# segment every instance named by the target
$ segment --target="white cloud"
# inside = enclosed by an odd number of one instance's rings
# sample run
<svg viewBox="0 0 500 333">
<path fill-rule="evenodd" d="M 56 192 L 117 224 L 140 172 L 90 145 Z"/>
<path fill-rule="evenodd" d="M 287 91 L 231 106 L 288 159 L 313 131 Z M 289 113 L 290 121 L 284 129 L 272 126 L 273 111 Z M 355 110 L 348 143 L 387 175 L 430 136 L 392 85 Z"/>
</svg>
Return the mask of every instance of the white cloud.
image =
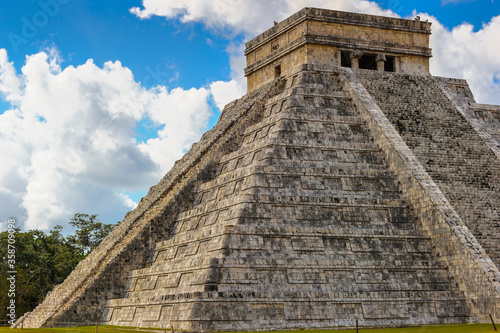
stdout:
<svg viewBox="0 0 500 333">
<path fill-rule="evenodd" d="M 20 99 L 21 95 L 21 88 L 20 90 L 21 82 L 16 73 L 13 63 L 9 62 L 8 59 L 7 53 L 5 49 L 0 49 L 0 91 L 4 97 L 6 101 L 13 103 L 17 103 Z"/>
<path fill-rule="evenodd" d="M 246 83 L 246 79 L 244 76 L 244 69 L 246 65 L 246 60 L 244 53 L 245 45 L 242 43 L 238 43 L 230 42 L 226 50 L 229 55 L 231 72 L 231 81 L 217 81 L 210 84 L 210 90 L 216 104 L 221 111 L 226 104 L 240 97 L 246 93 L 247 88 Z"/>
<path fill-rule="evenodd" d="M 172 166 L 173 162 L 189 149 L 192 143 L 199 139 L 201 134 L 200 130 L 206 127 L 211 114 L 211 110 L 207 102 L 209 95 L 209 91 L 205 88 L 185 90 L 179 88 L 173 89 L 169 94 L 164 87 L 159 87 L 155 89 L 148 112 L 148 116 L 158 124 L 163 124 L 164 126 L 158 133 L 158 137 L 149 140 L 145 143 L 139 145 L 141 151 L 147 153 L 152 159 L 156 163 L 166 172 Z"/>
<path fill-rule="evenodd" d="M 441 2 L 442 6 L 444 6 L 450 4 L 454 4 L 470 2 L 476 1 L 478 0 L 442 0 Z"/>
<path fill-rule="evenodd" d="M 304 7 L 314 7 L 389 16 L 399 16 L 391 11 L 381 9 L 376 3 L 362 0 L 280 0 L 276 1 L 258 0 L 253 1 L 237 0 L 229 2 L 224 0 L 214 0 L 209 2 L 202 0 L 183 1 L 179 0 L 143 0 L 143 8 L 132 8 L 131 12 L 143 19 L 156 15 L 169 19 L 178 18 L 183 22 L 200 22 L 219 33 L 222 28 L 236 34 L 242 34 L 249 39 L 271 27 L 274 21 L 280 21 Z M 435 75 L 467 79 L 478 102 L 500 104 L 500 87 L 498 83 L 500 72 L 500 43 L 495 42 L 500 40 L 500 17 L 495 17 L 479 31 L 474 32 L 472 26 L 465 23 L 449 31 L 434 17 L 420 12 L 421 19 L 428 19 L 433 22 L 432 28 L 431 45 L 433 49 L 433 58 L 431 58 L 431 72 Z M 219 108 L 227 101 L 240 97 L 246 86 L 243 71 L 245 64 L 242 51 L 234 52 L 234 49 L 244 49 L 244 44 L 228 47 L 232 72 L 230 82 L 217 81 L 211 85 L 212 93 Z M 443 0 L 443 4 L 463 2 L 472 0 Z M 408 19 L 413 19 L 415 13 Z"/>
<path fill-rule="evenodd" d="M 500 40 L 500 16 L 493 17 L 491 21 L 483 26 L 479 31 L 475 32 L 472 25 L 465 23 L 455 27 L 451 31 L 445 27 L 435 18 L 424 13 L 420 15 L 422 19 L 427 19 L 432 22 L 432 32 L 430 45 L 433 50 L 433 58 L 431 58 L 431 71 L 433 75 L 467 79 L 477 101 L 483 103 L 500 104 L 500 83 L 494 79 L 500 74 L 500 44 L 495 41 Z"/>
<path fill-rule="evenodd" d="M 350 0 L 278 0 L 274 1 L 262 0 L 249 1 L 245 0 L 236 0 L 232 1 L 220 0 L 207 1 L 201 0 L 186 1 L 182 0 L 143 0 L 143 8 L 133 7 L 131 12 L 144 20 L 154 15 L 164 17 L 168 19 L 178 18 L 183 22 L 202 22 L 210 29 L 228 29 L 236 34 L 241 32 L 253 35 L 260 33 L 273 26 L 273 21 L 280 21 L 305 7 L 314 7 L 349 11 L 394 16 L 391 11 L 381 9 L 376 3 L 363 0 L 354 1 Z"/>
<path fill-rule="evenodd" d="M 201 22 L 208 28 L 213 30 L 217 33 L 223 33 L 230 38 L 238 34 L 244 34 L 247 40 L 273 26 L 274 21 L 280 21 L 305 7 L 315 7 L 389 16 L 397 16 L 391 11 L 381 9 L 376 3 L 362 0 L 355 1 L 349 0 L 279 0 L 275 1 L 259 0 L 252 1 L 242 0 L 227 1 L 223 0 L 204 1 L 200 0 L 185 1 L 181 0 L 143 0 L 143 8 L 135 7 L 129 10 L 143 20 L 154 16 L 162 16 L 168 19 L 178 18 L 182 22 Z M 243 43 L 236 43 L 232 42 L 227 49 L 230 57 L 231 74 L 230 81 L 218 81 L 210 84 L 210 90 L 217 105 L 221 111 L 225 104 L 242 96 L 246 91 L 246 79 L 243 72 L 246 62 L 243 53 L 245 47 Z"/>
<path fill-rule="evenodd" d="M 218 108 L 222 111 L 225 105 L 234 100 L 240 97 L 246 93 L 246 89 L 242 89 L 237 80 L 232 80 L 230 81 L 217 81 L 210 84 L 210 90 L 213 96 L 215 102 Z"/>
<path fill-rule="evenodd" d="M 180 158 L 184 149 L 200 137 L 206 126 L 210 113 L 208 102 L 208 92 L 205 88 L 185 90 L 179 88 L 170 91 L 161 86 L 148 90 L 135 81 L 132 72 L 118 62 L 106 62 L 102 68 L 97 67 L 91 59 L 81 66 L 61 69 L 58 52 L 42 52 L 27 57 L 21 73 L 16 73 L 13 64 L 9 62 L 6 51 L 0 48 L 0 92 L 14 107 L 0 115 L 0 200 L 1 222 L 14 215 L 27 228 L 49 229 L 57 223 L 65 225 L 74 212 L 99 213 L 104 222 L 117 222 L 134 204 L 122 191 L 145 190 L 165 174 L 176 159 Z M 139 143 L 134 139 L 136 127 L 139 122 L 149 118 L 160 128 L 158 141 Z"/>
</svg>

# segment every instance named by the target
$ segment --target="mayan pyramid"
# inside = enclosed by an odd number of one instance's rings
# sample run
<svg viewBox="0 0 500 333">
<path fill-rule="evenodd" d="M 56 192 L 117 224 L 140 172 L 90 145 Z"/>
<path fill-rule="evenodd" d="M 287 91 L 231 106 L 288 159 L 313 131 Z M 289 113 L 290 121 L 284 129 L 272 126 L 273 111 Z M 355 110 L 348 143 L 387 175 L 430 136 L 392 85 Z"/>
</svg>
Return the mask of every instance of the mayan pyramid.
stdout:
<svg viewBox="0 0 500 333">
<path fill-rule="evenodd" d="M 225 107 L 216 126 L 207 132 L 105 239 L 35 310 L 18 319 L 16 327 L 66 326 L 99 323 L 141 327 L 171 327 L 184 330 L 241 330 L 353 326 L 358 319 L 360 325 L 403 325 L 477 322 L 500 317 L 500 106 L 477 104 L 465 80 L 435 77 L 429 73 L 429 40 L 431 23 L 310 8 L 304 9 L 246 43 L 248 94 Z"/>
</svg>

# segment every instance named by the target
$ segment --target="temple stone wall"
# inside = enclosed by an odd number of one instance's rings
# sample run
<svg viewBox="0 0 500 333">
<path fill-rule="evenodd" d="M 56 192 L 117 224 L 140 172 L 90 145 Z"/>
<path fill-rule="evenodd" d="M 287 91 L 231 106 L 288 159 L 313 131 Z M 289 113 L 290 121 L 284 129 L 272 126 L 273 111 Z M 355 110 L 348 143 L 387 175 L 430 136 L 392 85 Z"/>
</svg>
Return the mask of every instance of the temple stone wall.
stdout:
<svg viewBox="0 0 500 333">
<path fill-rule="evenodd" d="M 288 76 L 297 65 L 305 64 L 340 65 L 341 52 L 357 52 L 360 58 L 363 54 L 371 56 L 382 54 L 396 58 L 397 64 L 396 70 L 405 73 L 420 73 L 429 72 L 430 49 L 428 48 L 431 24 L 427 22 L 404 20 L 393 18 L 310 8 L 305 8 L 250 41 L 246 45 L 247 67 L 244 72 L 248 79 L 248 92 L 275 79 L 274 75 L 276 66 L 280 65 L 281 76 Z M 288 54 L 299 48 L 303 50 L 293 55 L 293 62 L 286 60 Z"/>
<path fill-rule="evenodd" d="M 439 77 L 433 77 L 434 82 L 440 89 L 445 96 L 453 105 L 458 112 L 471 126 L 498 158 L 500 161 L 500 106 L 483 104 L 477 104 L 466 81 L 464 80 Z"/>
<path fill-rule="evenodd" d="M 483 129 L 488 133 L 489 133 L 495 142 L 497 147 L 500 149 L 500 106 L 496 105 L 492 105 L 472 103 L 468 108 L 475 119 L 477 119 L 481 124 Z"/>
<path fill-rule="evenodd" d="M 271 82 L 278 77 L 284 77 L 288 76 L 303 64 L 305 59 L 307 58 L 308 46 L 304 45 L 300 47 L 295 48 L 279 59 L 271 59 L 267 65 L 258 70 L 258 75 L 253 75 L 247 79 L 247 86 L 258 87 L 264 84 Z M 276 73 L 277 68 L 279 65 L 279 74 Z"/>
</svg>

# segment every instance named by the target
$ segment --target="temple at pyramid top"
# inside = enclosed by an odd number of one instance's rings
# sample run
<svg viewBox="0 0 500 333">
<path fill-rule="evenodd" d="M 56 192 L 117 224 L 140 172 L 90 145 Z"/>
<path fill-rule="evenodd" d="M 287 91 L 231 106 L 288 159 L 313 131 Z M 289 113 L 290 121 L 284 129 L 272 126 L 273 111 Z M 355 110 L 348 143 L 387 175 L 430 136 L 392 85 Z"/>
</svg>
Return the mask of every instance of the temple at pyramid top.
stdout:
<svg viewBox="0 0 500 333">
<path fill-rule="evenodd" d="M 411 20 L 312 8 L 304 8 L 246 43 L 245 53 L 247 62 L 245 73 L 248 83 L 248 91 L 252 91 L 280 76 L 286 76 L 302 64 L 328 65 L 414 74 L 429 72 L 429 59 L 432 55 L 429 46 L 429 40 L 431 23 L 426 21 Z"/>
</svg>

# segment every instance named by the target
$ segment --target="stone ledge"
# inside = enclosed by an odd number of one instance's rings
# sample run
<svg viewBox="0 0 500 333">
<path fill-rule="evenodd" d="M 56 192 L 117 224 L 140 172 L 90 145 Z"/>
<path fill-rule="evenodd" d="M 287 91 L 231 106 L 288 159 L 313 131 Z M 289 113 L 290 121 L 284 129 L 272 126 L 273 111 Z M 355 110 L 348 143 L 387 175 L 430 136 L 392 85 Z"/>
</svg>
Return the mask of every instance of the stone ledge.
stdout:
<svg viewBox="0 0 500 333">
<path fill-rule="evenodd" d="M 431 57 L 432 53 L 430 48 L 395 44 L 386 42 L 372 41 L 367 42 L 362 40 L 335 36 L 325 36 L 309 34 L 306 34 L 280 48 L 263 58 L 253 63 L 244 69 L 245 77 L 268 65 L 297 49 L 307 44 L 331 45 L 337 47 L 352 48 L 352 45 L 356 45 L 357 48 L 375 52 L 398 53 L 396 54 L 413 55 Z"/>
<path fill-rule="evenodd" d="M 479 111 L 496 112 L 500 112 L 500 105 L 481 104 L 477 103 L 470 103 L 469 106 L 469 108 L 475 111 Z"/>
<path fill-rule="evenodd" d="M 346 12 L 306 7 L 300 11 L 293 15 L 246 43 L 246 49 L 245 54 L 247 54 L 281 34 L 307 19 L 346 24 L 359 26 L 380 28 L 381 29 L 390 29 L 411 32 L 430 34 L 431 22 L 408 20 L 397 18 Z"/>
</svg>

